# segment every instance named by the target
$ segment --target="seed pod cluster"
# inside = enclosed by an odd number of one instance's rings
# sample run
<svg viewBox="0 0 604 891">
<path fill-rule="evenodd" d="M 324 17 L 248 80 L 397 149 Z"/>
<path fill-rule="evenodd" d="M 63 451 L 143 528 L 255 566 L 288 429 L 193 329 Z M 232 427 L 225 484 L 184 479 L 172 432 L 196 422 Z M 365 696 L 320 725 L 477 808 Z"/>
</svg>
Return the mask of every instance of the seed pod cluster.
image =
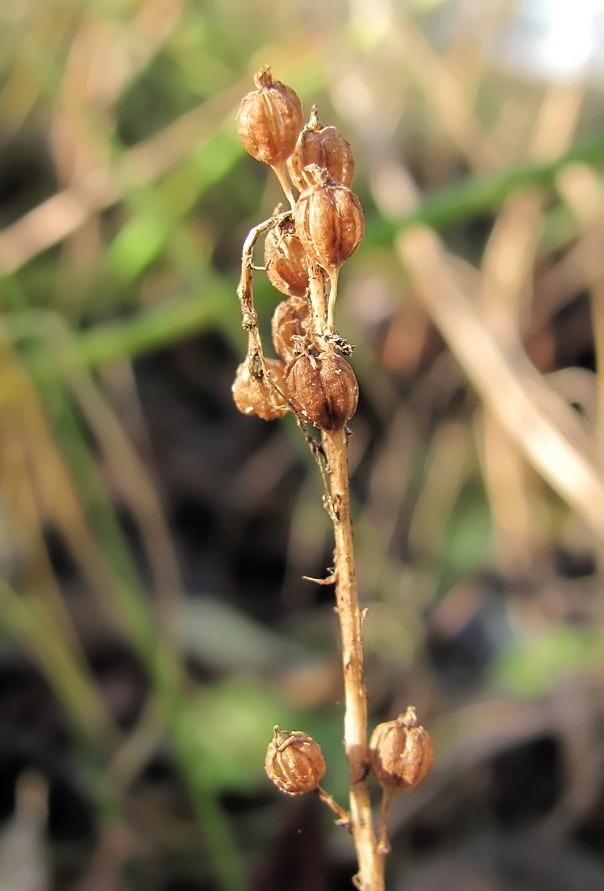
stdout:
<svg viewBox="0 0 604 891">
<path fill-rule="evenodd" d="M 290 795 L 298 795 L 314 791 L 317 787 L 326 770 L 325 760 L 318 744 L 309 736 L 301 731 L 285 732 L 275 726 L 273 732 L 273 738 L 268 747 L 265 759 L 265 770 L 268 777 L 281 792 Z"/>
<path fill-rule="evenodd" d="M 250 361 L 247 360 L 239 365 L 232 388 L 233 399 L 238 409 L 244 414 L 257 416 L 265 420 L 274 420 L 283 416 L 288 410 L 288 404 L 275 387 L 283 392 L 285 387 L 283 362 L 273 359 L 265 359 L 266 370 L 274 386 L 272 386 L 261 377 L 253 373 Z"/>
<path fill-rule="evenodd" d="M 358 399 L 358 385 L 353 371 L 348 362 L 340 356 L 333 354 L 318 356 L 303 354 L 296 358 L 286 369 L 285 381 L 288 396 L 296 413 L 316 427 L 325 431 L 341 430 L 356 411 Z"/>
<path fill-rule="evenodd" d="M 238 134 L 246 150 L 255 158 L 272 166 L 292 205 L 291 214 L 277 213 L 262 227 L 266 234 L 264 246 L 264 267 L 273 286 L 288 298 L 277 306 L 272 323 L 273 344 L 282 364 L 266 359 L 266 367 L 285 399 L 244 364 L 239 369 L 233 392 L 239 410 L 267 419 L 279 418 L 290 406 L 300 418 L 325 431 L 342 430 L 357 409 L 358 387 L 353 370 L 340 354 L 348 355 L 351 349 L 335 330 L 334 315 L 339 267 L 357 248 L 364 231 L 364 220 L 359 201 L 350 188 L 354 172 L 354 160 L 349 143 L 336 128 L 321 124 L 315 106 L 304 128 L 301 105 L 294 89 L 275 80 L 268 65 L 263 67 L 255 74 L 255 89 L 243 98 L 237 119 Z M 251 260 L 247 260 L 249 281 L 242 275 L 244 316 L 251 301 Z M 245 325 L 250 334 L 250 348 L 258 349 L 258 331 Z"/>
<path fill-rule="evenodd" d="M 386 789 L 396 790 L 409 789 L 417 786 L 424 780 L 431 768 L 433 760 L 433 746 L 430 734 L 418 723 L 414 707 L 409 706 L 406 711 L 395 719 L 377 725 L 372 734 L 369 747 L 369 758 L 371 769 L 378 780 Z"/>
<path fill-rule="evenodd" d="M 314 164 L 326 170 L 333 181 L 349 187 L 353 179 L 355 166 L 354 159 L 350 145 L 341 133 L 333 126 L 323 126 L 318 119 L 317 108 L 313 105 L 310 118 L 299 136 L 293 153 L 288 160 L 287 165 L 291 180 L 300 192 L 314 185 L 312 177 L 306 169 L 309 165 Z"/>
</svg>

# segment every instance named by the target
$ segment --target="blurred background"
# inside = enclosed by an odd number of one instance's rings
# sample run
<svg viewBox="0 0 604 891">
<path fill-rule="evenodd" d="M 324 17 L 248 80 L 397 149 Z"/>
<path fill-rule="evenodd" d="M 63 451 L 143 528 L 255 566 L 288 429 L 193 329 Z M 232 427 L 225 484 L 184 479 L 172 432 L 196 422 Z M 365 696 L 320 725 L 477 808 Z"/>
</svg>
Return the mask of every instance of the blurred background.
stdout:
<svg viewBox="0 0 604 891">
<path fill-rule="evenodd" d="M 342 270 L 337 325 L 352 343 L 362 398 L 352 425 L 351 464 L 360 596 L 370 607 L 365 626 L 371 725 L 414 706 L 436 741 L 436 769 L 421 788 L 394 801 L 387 887 L 404 891 L 598 890 L 604 888 L 604 587 L 604 189 L 604 4 L 599 0 L 347 0 L 276 3 L 254 0 L 5 0 L 0 7 L 0 883 L 2 891 L 295 891 L 348 888 L 356 864 L 349 837 L 314 798 L 287 799 L 270 787 L 262 768 L 273 724 L 313 734 L 328 759 L 325 787 L 344 804 L 346 788 L 336 624 L 331 590 L 301 579 L 324 576 L 333 547 L 317 471 L 291 418 L 269 424 L 237 413 L 229 389 L 246 347 L 235 293 L 243 238 L 282 198 L 271 173 L 243 153 L 234 130 L 236 109 L 264 63 L 354 146 L 357 191 L 366 213 L 366 239 Z M 280 297 L 259 274 L 254 291 L 264 331 Z"/>
</svg>

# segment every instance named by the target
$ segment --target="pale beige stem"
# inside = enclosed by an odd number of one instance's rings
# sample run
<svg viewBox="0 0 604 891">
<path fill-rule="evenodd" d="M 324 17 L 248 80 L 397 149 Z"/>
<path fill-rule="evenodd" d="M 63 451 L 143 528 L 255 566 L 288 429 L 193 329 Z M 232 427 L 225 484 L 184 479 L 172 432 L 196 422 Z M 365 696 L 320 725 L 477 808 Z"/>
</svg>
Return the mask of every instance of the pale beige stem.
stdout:
<svg viewBox="0 0 604 891">
<path fill-rule="evenodd" d="M 257 323 L 257 316 L 253 304 L 252 280 L 253 260 L 254 249 L 259 237 L 290 216 L 290 212 L 276 213 L 267 220 L 253 228 L 248 234 L 243 245 L 241 273 L 240 281 L 237 290 L 242 316 L 242 328 L 248 332 L 249 349 L 255 348 L 259 355 L 263 357 L 263 350 Z"/>
<path fill-rule="evenodd" d="M 330 284 L 330 290 L 328 302 L 327 321 L 327 331 L 329 335 L 335 333 L 335 306 L 337 295 L 339 268 L 331 268 L 328 272 Z"/>
<path fill-rule="evenodd" d="M 241 275 L 237 290 L 242 316 L 242 328 L 248 332 L 248 345 L 246 361 L 249 365 L 254 375 L 262 379 L 274 396 L 275 392 L 282 398 L 286 398 L 267 372 L 262 342 L 258 325 L 258 321 L 253 301 L 252 273 L 255 268 L 253 261 L 254 251 L 258 238 L 290 216 L 290 212 L 279 212 L 250 231 L 243 245 Z"/>
<path fill-rule="evenodd" d="M 295 208 L 296 200 L 291 187 L 288 176 L 286 163 L 284 161 L 272 166 L 272 168 L 291 206 L 292 210 Z"/>
<path fill-rule="evenodd" d="M 382 856 L 386 856 L 391 850 L 388 835 L 387 822 L 391 804 L 394 797 L 401 790 L 388 786 L 382 787 L 382 798 L 378 826 L 378 851 Z"/>
<path fill-rule="evenodd" d="M 363 677 L 362 613 L 358 604 L 350 509 L 347 446 L 347 435 L 345 430 L 323 432 L 322 440 L 330 486 L 328 507 L 334 528 L 335 552 L 336 602 L 340 629 L 345 703 L 344 738 L 350 785 L 350 827 L 357 854 L 359 869 L 355 884 L 362 891 L 384 891 L 383 859 L 378 852 L 378 845 L 374 830 L 367 778 L 367 700 Z"/>
<path fill-rule="evenodd" d="M 329 793 L 319 785 L 316 789 L 315 792 L 318 798 L 330 808 L 337 817 L 337 824 L 343 826 L 348 827 L 350 823 L 350 819 L 349 815 L 335 800 Z"/>
<path fill-rule="evenodd" d="M 308 271 L 309 275 L 310 295 L 310 302 L 313 319 L 313 329 L 317 339 L 323 338 L 326 332 L 327 304 L 325 290 L 325 280 L 323 271 L 319 266 L 309 262 Z"/>
</svg>

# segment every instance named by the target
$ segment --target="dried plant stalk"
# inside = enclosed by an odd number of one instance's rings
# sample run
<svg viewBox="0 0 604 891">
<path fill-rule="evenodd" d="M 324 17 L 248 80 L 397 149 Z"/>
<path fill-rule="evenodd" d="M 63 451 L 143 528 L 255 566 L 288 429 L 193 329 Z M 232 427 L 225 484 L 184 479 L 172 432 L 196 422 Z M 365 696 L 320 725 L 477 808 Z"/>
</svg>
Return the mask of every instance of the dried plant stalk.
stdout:
<svg viewBox="0 0 604 891">
<path fill-rule="evenodd" d="M 389 765 L 388 783 L 378 776 L 383 795 L 378 838 L 375 831 L 368 782 L 370 764 L 367 740 L 367 696 L 364 683 L 362 625 L 363 614 L 358 603 L 350 507 L 347 424 L 357 408 L 358 386 L 353 370 L 344 358 L 353 350 L 333 326 L 339 267 L 357 248 L 365 225 L 359 199 L 326 168 L 297 159 L 297 166 L 306 186 L 297 200 L 287 179 L 286 158 L 292 149 L 292 114 L 282 115 L 278 107 L 284 100 L 298 108 L 292 89 L 274 81 L 266 66 L 257 74 L 257 91 L 244 98 L 238 121 L 241 140 L 250 153 L 273 167 L 293 210 L 275 214 L 250 232 L 244 244 L 241 278 L 238 290 L 244 328 L 248 333 L 248 355 L 238 371 L 234 392 L 236 405 L 245 413 L 271 420 L 289 409 L 293 412 L 320 470 L 325 491 L 324 502 L 334 528 L 334 569 L 329 577 L 315 582 L 334 585 L 340 634 L 345 707 L 344 740 L 348 767 L 350 812 L 346 812 L 318 783 L 325 765 L 317 743 L 301 731 L 289 732 L 276 728 L 267 752 L 266 771 L 272 782 L 284 793 L 294 795 L 313 791 L 335 813 L 338 825 L 347 826 L 354 840 L 359 869 L 353 881 L 359 891 L 384 891 L 384 859 L 389 849 L 386 832 L 386 818 L 393 791 L 388 788 L 393 777 L 396 790 L 421 781 L 430 767 L 426 753 L 432 745 L 410 706 L 402 732 L 421 740 L 426 751 L 418 752 L 413 745 L 402 746 L 402 760 Z M 259 236 L 268 233 L 264 254 L 272 284 L 291 298 L 277 306 L 272 323 L 272 338 L 279 360 L 265 359 L 252 294 L 253 249 Z M 348 143 L 334 129 L 317 127 L 344 158 L 347 178 L 351 178 L 354 161 Z M 259 157 L 258 145 L 270 148 L 270 157 Z"/>
<path fill-rule="evenodd" d="M 329 484 L 328 509 L 333 524 L 335 545 L 334 553 L 336 601 L 340 633 L 345 702 L 344 739 L 348 767 L 350 806 L 350 828 L 356 848 L 359 868 L 355 883 L 363 891 L 382 891 L 384 887 L 384 862 L 378 851 L 378 845 L 374 830 L 367 778 L 367 697 L 364 683 L 362 625 L 363 615 L 358 603 L 350 508 L 347 434 L 345 430 L 322 432 L 322 444 L 326 459 Z"/>
</svg>

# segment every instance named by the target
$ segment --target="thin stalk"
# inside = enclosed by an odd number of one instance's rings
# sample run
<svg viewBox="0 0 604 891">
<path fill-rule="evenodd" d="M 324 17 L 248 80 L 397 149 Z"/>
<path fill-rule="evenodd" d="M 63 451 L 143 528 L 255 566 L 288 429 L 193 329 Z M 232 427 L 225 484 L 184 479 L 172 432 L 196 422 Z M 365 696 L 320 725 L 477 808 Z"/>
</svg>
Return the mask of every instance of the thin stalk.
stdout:
<svg viewBox="0 0 604 891">
<path fill-rule="evenodd" d="M 333 524 L 335 548 L 334 552 L 336 601 L 340 632 L 345 705 L 344 728 L 345 749 L 348 766 L 350 806 L 350 828 L 357 854 L 359 869 L 356 879 L 357 887 L 363 891 L 384 891 L 383 859 L 378 852 L 378 844 L 374 830 L 367 777 L 367 696 L 364 684 L 362 627 L 363 615 L 358 603 L 350 507 L 347 442 L 346 430 L 322 432 L 322 444 L 326 459 L 329 482 L 328 510 Z"/>
<path fill-rule="evenodd" d="M 267 220 L 253 228 L 248 234 L 244 242 L 242 255 L 241 276 L 237 291 L 242 317 L 242 328 L 248 332 L 248 354 L 256 353 L 264 364 L 263 348 L 258 327 L 256 312 L 253 305 L 252 274 L 254 268 L 253 259 L 254 251 L 258 238 L 290 216 L 290 212 L 276 213 Z"/>
<path fill-rule="evenodd" d="M 329 296 L 327 316 L 327 332 L 329 336 L 335 332 L 335 322 L 334 318 L 335 308 L 335 304 L 337 296 L 339 269 L 340 267 L 329 269 L 330 292 Z"/>
<path fill-rule="evenodd" d="M 334 799 L 329 793 L 319 785 L 317 788 L 315 793 L 319 799 L 329 807 L 336 816 L 337 820 L 336 821 L 337 825 L 349 827 L 350 823 L 350 816 Z"/>
<path fill-rule="evenodd" d="M 292 210 L 295 208 L 296 200 L 289 181 L 286 164 L 284 160 L 278 164 L 273 166 L 272 168 L 288 200 Z"/>
<path fill-rule="evenodd" d="M 311 308 L 313 319 L 313 330 L 317 338 L 322 338 L 326 332 L 327 304 L 325 290 L 325 281 L 323 272 L 319 266 L 309 262 L 309 268 L 308 266 L 310 291 L 309 295 Z"/>
<path fill-rule="evenodd" d="M 391 787 L 382 787 L 382 797 L 378 825 L 378 848 L 380 855 L 385 856 L 389 853 L 391 849 L 388 837 L 387 821 L 389 812 L 393 799 L 400 789 Z"/>
</svg>

